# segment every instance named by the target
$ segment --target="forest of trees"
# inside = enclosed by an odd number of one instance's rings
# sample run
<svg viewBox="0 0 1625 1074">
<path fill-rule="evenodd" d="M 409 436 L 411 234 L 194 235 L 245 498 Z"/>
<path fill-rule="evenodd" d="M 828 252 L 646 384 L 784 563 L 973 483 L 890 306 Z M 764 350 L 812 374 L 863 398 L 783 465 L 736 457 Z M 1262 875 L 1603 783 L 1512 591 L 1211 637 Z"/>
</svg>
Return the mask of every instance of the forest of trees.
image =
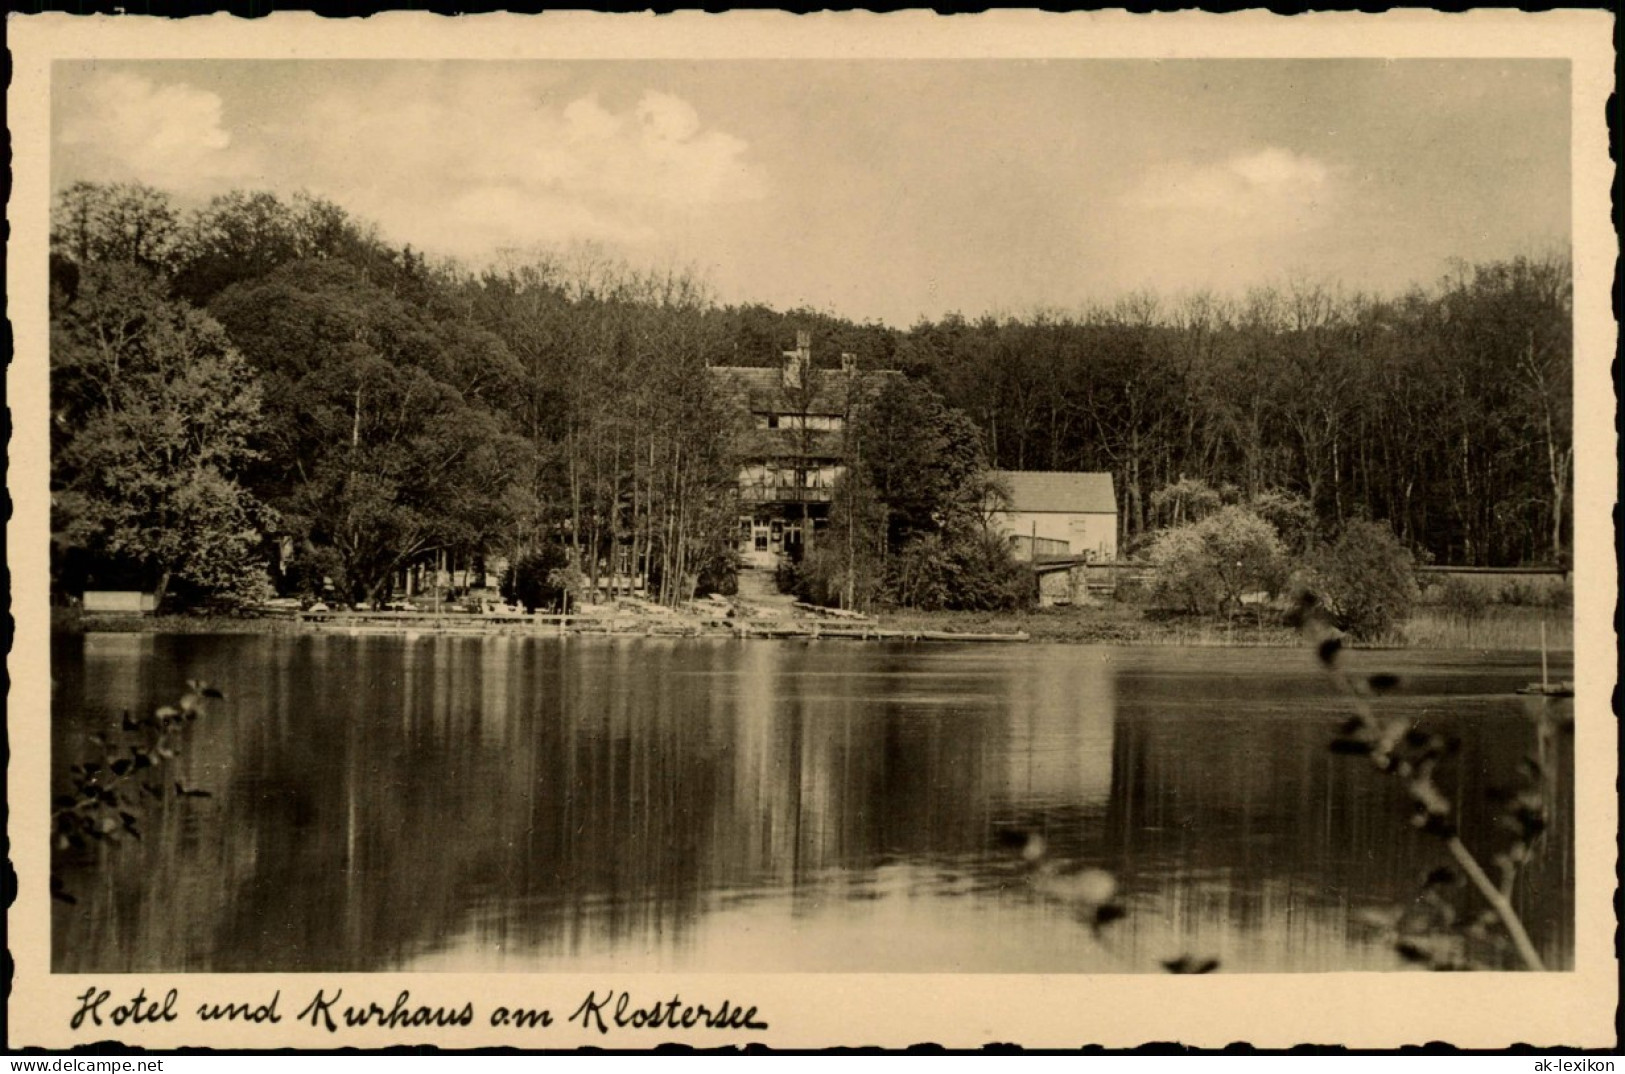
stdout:
<svg viewBox="0 0 1625 1074">
<path fill-rule="evenodd" d="M 866 369 L 901 369 L 907 378 L 853 428 L 866 439 L 825 538 L 854 550 L 802 579 L 829 599 L 852 599 L 858 548 L 877 562 L 864 584 L 901 603 L 921 603 L 965 569 L 1002 570 L 976 525 L 990 495 L 983 468 L 1110 470 L 1118 483 L 1124 548 L 1141 550 L 1189 497 L 1302 506 L 1303 542 L 1330 539 L 1354 519 L 1388 520 L 1406 545 L 1439 562 L 1491 565 L 1566 562 L 1571 529 L 1570 268 L 1560 257 L 1466 267 L 1430 289 L 1381 300 L 1298 286 L 1237 299 L 1131 300 L 1077 314 L 939 321 L 899 330 L 818 313 L 720 305 L 692 271 L 642 269 L 590 250 L 507 254 L 479 270 L 431 263 L 322 199 L 233 192 L 189 212 L 149 186 L 77 184 L 60 192 L 52 214 L 51 307 L 53 574 L 58 594 L 94 587 L 145 587 L 182 606 L 252 603 L 271 592 L 316 592 L 330 578 L 344 601 L 382 600 L 405 567 L 468 565 L 565 548 L 587 586 L 618 559 L 645 568 L 654 597 L 673 602 L 695 585 L 723 585 L 731 571 L 741 407 L 708 365 L 775 365 L 799 329 L 811 332 L 813 365 L 832 369 L 849 353 Z"/>
<path fill-rule="evenodd" d="M 1125 547 L 1132 551 L 1157 527 L 1152 495 L 1187 478 L 1247 499 L 1275 489 L 1307 498 L 1321 537 L 1329 537 L 1351 517 L 1387 519 L 1405 541 L 1442 563 L 1490 566 L 1567 563 L 1570 542 L 1572 446 L 1572 282 L 1568 260 L 1555 257 L 1464 267 L 1429 289 L 1382 300 L 1304 285 L 1253 292 L 1233 302 L 1200 295 L 1169 304 L 1147 295 L 1083 313 L 921 324 L 900 340 L 897 359 L 902 368 L 926 378 L 982 427 L 993 464 L 1003 469 L 1108 470 L 1116 476 Z"/>
</svg>

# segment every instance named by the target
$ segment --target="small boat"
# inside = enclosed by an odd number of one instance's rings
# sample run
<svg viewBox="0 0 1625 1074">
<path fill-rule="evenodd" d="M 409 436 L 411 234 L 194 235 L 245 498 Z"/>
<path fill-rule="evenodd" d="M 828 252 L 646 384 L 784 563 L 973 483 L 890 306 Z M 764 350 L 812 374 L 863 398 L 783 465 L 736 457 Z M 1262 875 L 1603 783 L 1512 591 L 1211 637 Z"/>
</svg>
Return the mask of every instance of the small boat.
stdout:
<svg viewBox="0 0 1625 1074">
<path fill-rule="evenodd" d="M 1544 621 L 1541 622 L 1541 643 L 1542 677 L 1540 682 L 1529 684 L 1516 692 L 1520 695 L 1528 695 L 1561 698 L 1574 696 L 1574 687 L 1572 681 L 1550 682 L 1548 675 L 1546 637 Z"/>
</svg>

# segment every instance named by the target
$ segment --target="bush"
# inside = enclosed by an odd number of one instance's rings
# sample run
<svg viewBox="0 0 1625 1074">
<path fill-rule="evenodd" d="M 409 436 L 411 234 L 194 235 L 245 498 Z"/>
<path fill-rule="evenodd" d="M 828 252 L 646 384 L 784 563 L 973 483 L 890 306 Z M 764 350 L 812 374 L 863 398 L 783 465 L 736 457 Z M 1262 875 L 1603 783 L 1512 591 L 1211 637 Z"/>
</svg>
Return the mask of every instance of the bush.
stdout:
<svg viewBox="0 0 1625 1074">
<path fill-rule="evenodd" d="M 923 610 L 997 611 L 1017 609 L 1031 602 L 1034 593 L 1031 573 L 1013 560 L 1008 544 L 999 533 L 969 529 L 948 535 L 930 534 L 914 538 L 887 565 L 886 592 L 889 599 L 902 607 Z"/>
<path fill-rule="evenodd" d="M 707 560 L 698 573 L 695 595 L 700 598 L 713 593 L 730 597 L 737 595 L 737 575 L 742 566 L 742 556 L 730 549 Z"/>
<path fill-rule="evenodd" d="M 1348 523 L 1334 544 L 1317 546 L 1306 558 L 1308 583 L 1344 630 L 1359 640 L 1379 636 L 1410 615 L 1419 595 L 1414 557 L 1384 522 L 1357 521 Z"/>
<path fill-rule="evenodd" d="M 796 557 L 795 559 L 783 558 L 778 561 L 774 570 L 774 580 L 777 591 L 781 593 L 799 594 L 803 587 L 800 568 L 804 557 Z"/>
<path fill-rule="evenodd" d="M 1118 580 L 1112 591 L 1112 599 L 1118 603 L 1133 605 L 1144 605 L 1150 597 L 1150 590 L 1144 581 L 1136 576 Z"/>
<path fill-rule="evenodd" d="M 1245 594 L 1258 591 L 1273 592 L 1280 586 L 1285 570 L 1284 549 L 1274 527 L 1248 510 L 1233 504 L 1198 522 L 1164 531 L 1151 547 L 1150 558 L 1155 570 L 1151 596 L 1160 604 L 1194 613 L 1234 611 Z"/>
<path fill-rule="evenodd" d="M 1307 499 L 1295 493 L 1273 489 L 1264 491 L 1253 497 L 1248 506 L 1253 512 L 1273 526 L 1290 554 L 1301 555 L 1310 543 L 1316 523 L 1315 512 Z"/>
<path fill-rule="evenodd" d="M 1227 501 L 1234 498 L 1234 489 L 1215 489 L 1202 480 L 1182 477 L 1178 482 L 1168 485 L 1152 493 L 1150 499 L 1152 517 L 1160 524 L 1178 526 L 1200 521 L 1221 509 Z"/>
<path fill-rule="evenodd" d="M 262 564 L 255 562 L 246 565 L 226 584 L 214 589 L 206 589 L 178 586 L 172 597 L 180 607 L 208 614 L 221 615 L 244 615 L 253 614 L 276 595 L 268 573 Z"/>
<path fill-rule="evenodd" d="M 306 542 L 286 566 L 280 588 L 280 595 L 316 599 L 326 596 L 330 578 L 336 587 L 342 589 L 345 578 L 342 559 L 331 547 L 314 545 Z"/>
<path fill-rule="evenodd" d="M 902 607 L 924 610 L 938 610 L 948 607 L 957 584 L 956 571 L 941 536 L 933 533 L 912 539 L 888 564 L 886 583 L 889 597 Z"/>
<path fill-rule="evenodd" d="M 500 591 L 505 600 L 521 605 L 529 612 L 558 607 L 566 592 L 564 573 L 568 563 L 568 555 L 561 546 L 550 542 L 544 544 L 538 549 L 517 559 L 503 577 Z"/>
<path fill-rule="evenodd" d="M 1453 619 L 1468 623 L 1475 622 L 1483 616 L 1490 603 L 1490 596 L 1483 588 L 1458 577 L 1450 576 L 1436 587 L 1434 596 L 1439 606 Z"/>
<path fill-rule="evenodd" d="M 1544 585 L 1534 581 L 1522 581 L 1514 579 L 1502 586 L 1496 595 L 1497 603 L 1512 607 L 1522 607 L 1563 609 L 1570 605 L 1572 593 L 1567 585 Z"/>
<path fill-rule="evenodd" d="M 870 609 L 881 597 L 879 558 L 866 545 L 858 545 L 850 553 L 841 538 L 845 534 L 838 534 L 814 545 L 813 549 L 805 554 L 795 571 L 793 588 L 787 589 L 805 602 L 830 607 L 841 606 L 849 594 L 852 599 L 851 609 Z"/>
<path fill-rule="evenodd" d="M 951 606 L 960 610 L 979 611 L 1004 611 L 1023 607 L 1032 602 L 1034 594 L 1033 576 L 1013 559 L 1010 545 L 1003 535 L 995 532 L 974 531 L 960 535 L 949 542 L 949 552 L 957 561 L 960 587 Z"/>
</svg>

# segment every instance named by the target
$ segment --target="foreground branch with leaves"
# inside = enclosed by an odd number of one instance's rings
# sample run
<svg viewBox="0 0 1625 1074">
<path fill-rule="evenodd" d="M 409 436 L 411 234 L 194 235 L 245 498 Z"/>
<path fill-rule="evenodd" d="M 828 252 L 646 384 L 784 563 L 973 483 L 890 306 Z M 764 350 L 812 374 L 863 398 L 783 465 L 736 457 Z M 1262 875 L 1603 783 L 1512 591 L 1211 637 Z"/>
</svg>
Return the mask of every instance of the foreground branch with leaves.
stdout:
<svg viewBox="0 0 1625 1074">
<path fill-rule="evenodd" d="M 194 679 L 175 705 L 162 705 L 150 714 L 135 719 L 126 711 L 112 732 L 96 732 L 89 740 L 101 750 L 101 758 L 69 766 L 69 789 L 53 798 L 52 841 L 54 857 L 73 852 L 83 853 L 95 844 L 117 843 L 125 836 L 140 840 L 145 806 L 171 798 L 207 798 L 210 791 L 187 788 L 178 780 L 164 778 L 159 772 L 164 764 L 179 755 L 184 729 L 205 712 L 206 701 L 224 697 L 218 689 Z M 78 901 L 64 886 L 53 859 L 51 890 L 53 897 L 70 904 Z"/>
<path fill-rule="evenodd" d="M 1367 758 L 1376 769 L 1400 782 L 1413 808 L 1409 822 L 1418 831 L 1439 840 L 1455 865 L 1436 868 L 1426 877 L 1416 910 L 1393 918 L 1396 951 L 1405 959 L 1438 970 L 1479 969 L 1482 963 L 1470 955 L 1477 946 L 1494 945 L 1497 931 L 1510 943 L 1524 969 L 1540 971 L 1546 968 L 1512 902 L 1520 870 L 1531 860 L 1532 850 L 1549 825 L 1550 794 L 1545 784 L 1545 765 L 1538 755 L 1524 758 L 1518 788 L 1491 791 L 1490 797 L 1501 809 L 1500 826 L 1510 834 L 1510 843 L 1492 857 L 1500 879 L 1494 881 L 1461 837 L 1454 804 L 1436 780 L 1441 765 L 1459 753 L 1460 739 L 1427 731 L 1406 717 L 1380 718 L 1372 701 L 1400 684 L 1397 676 L 1385 673 L 1357 677 L 1342 667 L 1343 640 L 1315 594 L 1304 594 L 1294 616 L 1325 670 L 1354 708 L 1330 746 L 1332 753 Z M 1460 915 L 1448 893 L 1464 880 L 1484 904 L 1478 914 Z"/>
</svg>

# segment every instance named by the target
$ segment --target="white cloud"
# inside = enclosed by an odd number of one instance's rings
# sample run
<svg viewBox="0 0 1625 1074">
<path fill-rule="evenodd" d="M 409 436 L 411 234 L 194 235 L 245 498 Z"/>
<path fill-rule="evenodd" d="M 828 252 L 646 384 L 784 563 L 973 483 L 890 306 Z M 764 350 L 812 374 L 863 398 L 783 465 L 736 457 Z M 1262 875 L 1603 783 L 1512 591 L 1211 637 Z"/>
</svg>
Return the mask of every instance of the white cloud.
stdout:
<svg viewBox="0 0 1625 1074">
<path fill-rule="evenodd" d="M 650 227 L 603 215 L 581 202 L 513 185 L 472 187 L 443 205 L 435 215 L 418 215 L 409 233 L 403 228 L 402 239 L 427 248 L 476 256 L 505 248 L 589 241 L 621 246 L 646 245 L 658 237 Z M 413 218 L 414 204 L 403 201 L 384 211 L 391 220 Z"/>
<path fill-rule="evenodd" d="M 1236 157 L 1229 162 L 1229 169 L 1256 189 L 1275 190 L 1320 189 L 1328 179 L 1328 169 L 1319 161 L 1278 148 L 1268 148 L 1255 154 Z"/>
<path fill-rule="evenodd" d="M 1310 225 L 1335 196 L 1332 169 L 1316 159 L 1273 146 L 1254 153 L 1236 155 L 1218 163 L 1199 165 L 1184 163 L 1153 171 L 1124 201 L 1130 210 L 1218 215 L 1273 229 Z"/>
<path fill-rule="evenodd" d="M 570 141 L 577 143 L 597 141 L 601 142 L 613 139 L 622 130 L 623 120 L 602 107 L 595 97 L 584 97 L 571 102 L 562 111 L 566 135 Z"/>
<path fill-rule="evenodd" d="M 301 126 L 314 128 L 305 138 L 306 185 L 377 221 L 392 237 L 475 258 L 497 246 L 586 240 L 628 244 L 657 243 L 672 227 L 692 224 L 695 217 L 764 196 L 764 172 L 751 160 L 747 142 L 706 126 L 694 106 L 679 97 L 651 90 L 626 107 L 613 107 L 591 94 L 552 101 L 534 86 L 517 81 L 499 85 L 471 80 L 441 85 L 439 93 L 406 95 L 402 104 L 378 105 L 383 96 L 370 88 L 365 97 L 339 93 L 320 102 Z M 364 178 L 356 174 L 356 161 L 367 161 Z"/>
<path fill-rule="evenodd" d="M 394 241 L 478 260 L 499 247 L 583 241 L 649 248 L 709 225 L 716 214 L 765 196 L 766 176 L 743 139 L 709 125 L 688 99 L 643 86 L 634 97 L 609 100 L 587 90 L 567 91 L 559 72 L 443 68 L 426 78 L 421 70 L 401 74 L 358 66 L 346 78 L 310 91 L 253 99 L 228 79 L 221 87 L 166 80 L 153 72 L 106 67 L 59 86 L 58 180 L 145 181 L 192 203 L 232 187 L 318 194 L 375 223 Z"/>
<path fill-rule="evenodd" d="M 684 142 L 692 138 L 699 130 L 699 120 L 695 109 L 680 98 L 655 91 L 645 93 L 636 108 L 636 115 L 641 123 L 646 144 L 657 146 Z"/>
<path fill-rule="evenodd" d="M 1111 279 L 1127 289 L 1146 287 L 1161 291 L 1208 288 L 1227 291 L 1239 281 L 1269 279 L 1324 260 L 1326 242 L 1346 224 L 1346 200 L 1337 169 L 1320 160 L 1282 148 L 1270 147 L 1210 163 L 1179 162 L 1153 169 L 1111 206 L 1110 214 L 1096 220 L 1088 240 Z"/>
<path fill-rule="evenodd" d="M 185 190 L 241 172 L 241 156 L 232 153 L 232 135 L 222 124 L 223 104 L 218 94 L 182 83 L 159 84 L 138 75 L 117 71 L 98 73 L 80 85 L 67 88 L 60 106 L 63 118 L 58 144 L 77 159 L 81 169 L 97 178 L 113 180 L 135 179 L 172 190 Z"/>
</svg>

